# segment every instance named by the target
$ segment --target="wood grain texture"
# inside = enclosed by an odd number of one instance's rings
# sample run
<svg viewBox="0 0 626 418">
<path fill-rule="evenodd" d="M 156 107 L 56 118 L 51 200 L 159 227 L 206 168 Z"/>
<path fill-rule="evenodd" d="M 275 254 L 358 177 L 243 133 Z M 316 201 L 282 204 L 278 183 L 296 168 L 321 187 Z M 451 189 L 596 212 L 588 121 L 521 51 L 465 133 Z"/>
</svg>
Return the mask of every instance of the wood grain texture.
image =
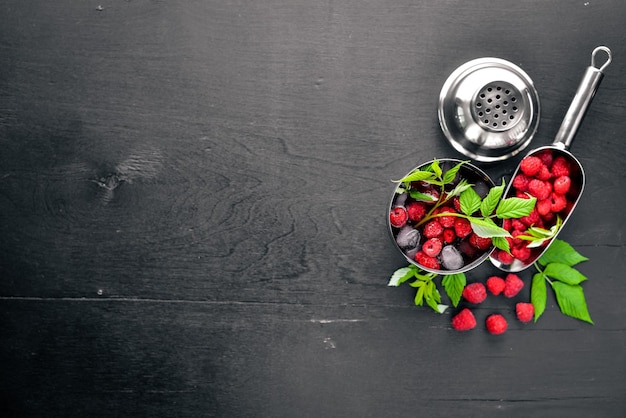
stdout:
<svg viewBox="0 0 626 418">
<path fill-rule="evenodd" d="M 332 416 L 621 417 L 625 414 L 624 306 L 626 258 L 623 229 L 626 222 L 623 163 L 626 98 L 626 7 L 619 1 L 383 1 L 163 1 L 153 0 L 45 2 L 6 0 L 0 6 L 0 312 L 1 410 L 3 416 Z M 414 306 L 411 288 L 386 288 L 387 278 L 405 263 L 388 241 L 385 216 L 393 179 L 432 157 L 461 157 L 444 141 L 436 116 L 438 94 L 447 76 L 462 63 L 477 57 L 494 56 L 510 60 L 529 72 L 541 96 L 541 123 L 532 147 L 551 143 L 593 51 L 599 44 L 612 48 L 614 59 L 571 148 L 587 171 L 587 190 L 561 236 L 591 259 L 579 267 L 590 279 L 584 286 L 594 327 L 561 315 L 553 297 L 538 324 L 516 323 L 511 301 L 492 297 L 476 311 L 480 322 L 494 310 L 511 319 L 508 333 L 497 339 L 480 330 L 462 335 L 449 329 L 451 310 L 442 316 Z M 520 157 L 483 167 L 492 177 L 508 179 Z M 467 275 L 469 280 L 481 280 L 497 271 L 485 264 Z M 529 299 L 525 288 L 518 300 Z"/>
</svg>

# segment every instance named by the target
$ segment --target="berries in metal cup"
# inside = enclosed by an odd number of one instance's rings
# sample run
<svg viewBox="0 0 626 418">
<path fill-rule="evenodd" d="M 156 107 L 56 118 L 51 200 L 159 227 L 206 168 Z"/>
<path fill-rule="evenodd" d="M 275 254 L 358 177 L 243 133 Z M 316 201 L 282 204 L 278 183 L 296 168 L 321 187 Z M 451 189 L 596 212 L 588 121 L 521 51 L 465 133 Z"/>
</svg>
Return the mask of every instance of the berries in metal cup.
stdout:
<svg viewBox="0 0 626 418">
<path fill-rule="evenodd" d="M 452 274 L 467 271 L 482 263 L 489 255 L 494 247 L 490 238 L 483 238 L 476 234 L 467 216 L 461 211 L 460 196 L 463 191 L 472 189 L 480 199 L 484 198 L 495 185 L 491 179 L 479 168 L 465 161 L 453 159 L 442 159 L 428 162 L 417 167 L 397 182 L 389 207 L 388 223 L 391 236 L 396 247 L 408 261 L 427 271 L 442 274 Z"/>
</svg>

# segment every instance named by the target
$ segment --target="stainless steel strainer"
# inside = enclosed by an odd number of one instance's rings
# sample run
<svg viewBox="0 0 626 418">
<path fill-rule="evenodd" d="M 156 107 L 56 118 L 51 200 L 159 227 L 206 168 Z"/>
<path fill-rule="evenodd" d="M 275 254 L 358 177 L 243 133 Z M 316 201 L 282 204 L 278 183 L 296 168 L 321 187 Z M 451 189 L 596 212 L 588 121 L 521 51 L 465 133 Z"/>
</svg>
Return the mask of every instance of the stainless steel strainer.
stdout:
<svg viewBox="0 0 626 418">
<path fill-rule="evenodd" d="M 538 95 L 531 79 L 523 70 L 511 62 L 497 58 L 479 58 L 463 64 L 450 75 L 444 84 L 440 94 L 438 112 L 440 124 L 444 134 L 453 147 L 460 152 L 478 161 L 488 162 L 506 159 L 518 153 L 529 144 L 537 129 L 540 109 Z"/>
</svg>

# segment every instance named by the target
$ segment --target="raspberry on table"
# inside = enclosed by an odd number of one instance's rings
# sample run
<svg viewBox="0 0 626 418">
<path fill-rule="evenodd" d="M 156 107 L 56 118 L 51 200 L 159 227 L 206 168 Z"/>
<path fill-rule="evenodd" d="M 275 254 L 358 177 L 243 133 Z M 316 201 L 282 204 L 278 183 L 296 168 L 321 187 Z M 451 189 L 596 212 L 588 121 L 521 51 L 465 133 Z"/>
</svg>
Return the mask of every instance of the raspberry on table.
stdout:
<svg viewBox="0 0 626 418">
<path fill-rule="evenodd" d="M 419 264 L 425 267 L 430 268 L 435 270 L 439 270 L 440 266 L 439 262 L 436 258 L 428 256 L 422 251 L 418 251 L 415 255 L 414 260 Z"/>
<path fill-rule="evenodd" d="M 466 285 L 462 292 L 462 296 L 470 303 L 475 304 L 480 304 L 486 299 L 487 295 L 485 287 L 481 282 L 477 282 Z"/>
<path fill-rule="evenodd" d="M 390 222 L 393 227 L 400 228 L 405 225 L 408 219 L 408 215 L 407 211 L 404 207 L 400 206 L 395 206 L 397 207 L 392 208 L 390 212 Z"/>
<path fill-rule="evenodd" d="M 523 158 L 520 164 L 520 168 L 522 172 L 528 176 L 532 177 L 536 175 L 540 171 L 542 166 L 544 165 L 540 158 L 533 156 L 528 156 Z"/>
<path fill-rule="evenodd" d="M 454 227 L 456 235 L 460 238 L 464 238 L 468 236 L 472 231 L 471 224 L 468 219 L 462 218 L 458 218 L 456 219 L 455 220 Z"/>
<path fill-rule="evenodd" d="M 520 302 L 516 304 L 516 315 L 518 319 L 522 322 L 529 322 L 533 319 L 534 315 L 534 306 L 530 303 L 524 302 Z"/>
<path fill-rule="evenodd" d="M 419 222 L 425 215 L 427 211 L 425 203 L 420 202 L 412 202 L 407 205 L 408 218 L 415 222 Z"/>
<path fill-rule="evenodd" d="M 492 314 L 487 317 L 486 322 L 487 331 L 494 335 L 498 335 L 502 334 L 507 330 L 508 326 L 506 319 L 500 314 Z"/>
<path fill-rule="evenodd" d="M 434 238 L 440 236 L 443 232 L 443 226 L 435 219 L 434 219 L 425 224 L 423 232 L 423 235 L 427 238 Z"/>
<path fill-rule="evenodd" d="M 475 317 L 470 309 L 464 308 L 457 314 L 452 318 L 451 323 L 454 330 L 461 331 L 467 331 L 473 329 L 476 325 L 476 321 Z"/>
<path fill-rule="evenodd" d="M 505 280 L 500 277 L 496 276 L 492 276 L 488 278 L 486 282 L 486 286 L 490 293 L 497 296 L 498 295 L 504 290 L 505 286 Z"/>
<path fill-rule="evenodd" d="M 427 256 L 432 257 L 436 257 L 441 251 L 443 245 L 441 240 L 437 238 L 430 238 L 423 244 L 421 249 Z"/>
<path fill-rule="evenodd" d="M 505 286 L 503 290 L 503 295 L 508 298 L 512 298 L 518 294 L 524 286 L 524 282 L 522 280 L 517 274 L 513 273 L 509 273 L 505 278 Z"/>
</svg>

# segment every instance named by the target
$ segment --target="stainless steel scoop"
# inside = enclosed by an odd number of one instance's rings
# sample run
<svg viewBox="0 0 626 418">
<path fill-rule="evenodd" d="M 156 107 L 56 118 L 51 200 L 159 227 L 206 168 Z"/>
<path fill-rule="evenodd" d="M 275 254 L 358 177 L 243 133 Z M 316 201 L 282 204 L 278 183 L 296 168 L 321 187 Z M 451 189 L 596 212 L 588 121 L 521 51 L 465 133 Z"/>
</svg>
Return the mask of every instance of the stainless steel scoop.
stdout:
<svg viewBox="0 0 626 418">
<path fill-rule="evenodd" d="M 500 269 L 507 272 L 519 272 L 530 266 L 544 253 L 570 217 L 582 194 L 585 183 L 585 175 L 581 164 L 568 150 L 571 145 L 580 125 L 604 75 L 603 71 L 610 63 L 612 58 L 610 49 L 604 46 L 599 46 L 593 50 L 591 57 L 591 64 L 586 70 L 552 145 L 538 148 L 528 153 L 527 156 L 536 155 L 544 150 L 549 149 L 556 155 L 563 156 L 568 161 L 572 171 L 570 175 L 573 184 L 577 185 L 577 196 L 571 201 L 572 205 L 556 234 L 551 239 L 549 243 L 533 254 L 531 258 L 523 262 L 516 259 L 510 264 L 506 264 L 494 257 L 490 257 L 491 262 Z M 512 197 L 512 180 L 505 192 L 505 197 Z M 600 65 L 598 55 L 603 52 L 606 56 L 606 60 Z M 520 170 L 519 165 L 511 178 L 513 180 Z"/>
</svg>

